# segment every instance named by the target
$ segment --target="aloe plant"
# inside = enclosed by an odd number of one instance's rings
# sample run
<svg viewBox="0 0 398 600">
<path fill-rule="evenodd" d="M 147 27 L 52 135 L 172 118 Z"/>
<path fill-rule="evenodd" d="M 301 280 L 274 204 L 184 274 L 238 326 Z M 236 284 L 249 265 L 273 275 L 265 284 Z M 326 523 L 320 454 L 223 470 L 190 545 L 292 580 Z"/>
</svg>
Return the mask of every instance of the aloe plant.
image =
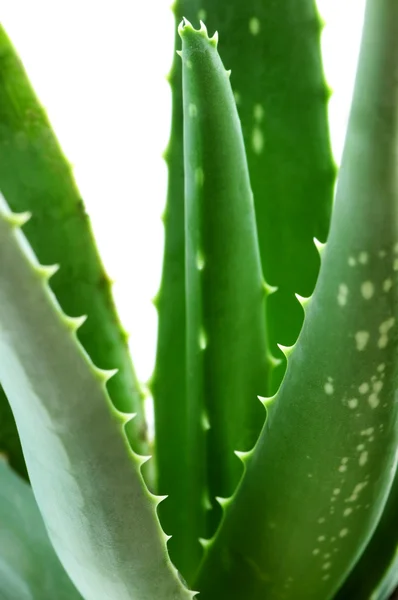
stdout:
<svg viewBox="0 0 398 600">
<path fill-rule="evenodd" d="M 86 214 L 68 166 L 18 58 L 4 32 L 0 31 L 0 378 L 0 451 L 10 464 L 0 461 L 0 596 L 6 600 L 57 598 L 95 600 L 180 600 L 198 597 L 208 600 L 387 600 L 397 585 L 398 516 L 396 467 L 398 458 L 397 329 L 398 230 L 396 224 L 398 123 L 398 3 L 394 0 L 368 0 L 354 96 L 326 245 L 336 169 L 329 148 L 326 87 L 320 55 L 321 22 L 312 0 L 255 1 L 182 0 L 175 5 L 178 51 L 169 77 L 173 93 L 172 133 L 165 156 L 169 170 L 163 277 L 157 299 L 159 330 L 156 364 L 150 383 L 155 405 L 155 441 L 147 440 L 142 388 L 138 383 Z"/>
</svg>

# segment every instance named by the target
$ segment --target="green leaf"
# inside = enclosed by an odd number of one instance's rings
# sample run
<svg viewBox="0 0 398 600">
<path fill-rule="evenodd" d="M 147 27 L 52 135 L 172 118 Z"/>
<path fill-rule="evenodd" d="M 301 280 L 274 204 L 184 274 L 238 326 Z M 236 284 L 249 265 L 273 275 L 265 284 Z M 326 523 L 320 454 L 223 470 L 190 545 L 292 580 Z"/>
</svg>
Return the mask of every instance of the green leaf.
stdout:
<svg viewBox="0 0 398 600">
<path fill-rule="evenodd" d="M 106 390 L 106 383 L 113 373 L 96 368 L 78 341 L 76 333 L 83 319 L 66 317 L 47 285 L 54 268 L 40 266 L 20 229 L 25 219 L 24 215 L 10 214 L 5 203 L 0 206 L 0 360 L 0 378 L 11 404 L 18 427 L 33 490 L 52 543 L 66 570 L 85 600 L 105 600 L 110 597 L 122 600 L 142 599 L 187 600 L 193 596 L 182 584 L 169 560 L 166 549 L 166 538 L 157 519 L 156 508 L 161 500 L 148 492 L 140 474 L 140 466 L 146 460 L 131 451 L 122 426 L 129 418 L 114 409 Z"/>
<path fill-rule="evenodd" d="M 186 392 L 186 362 L 185 281 L 184 187 L 182 92 L 181 72 L 182 64 L 180 57 L 176 54 L 171 73 L 169 77 L 173 90 L 172 121 L 172 133 L 165 157 L 169 170 L 167 205 L 163 220 L 165 227 L 165 242 L 162 277 L 160 289 L 154 303 L 158 311 L 158 331 L 155 369 L 150 384 L 154 400 L 155 418 L 155 451 L 157 479 L 157 493 L 170 496 L 159 506 L 159 514 L 163 528 L 169 534 L 186 528 L 186 516 L 179 511 L 186 503 L 183 498 L 187 466 L 184 461 L 186 438 L 185 424 L 187 411 Z M 175 539 L 173 536 L 167 545 L 173 556 Z M 205 494 L 203 488 L 198 496 Z M 197 546 L 196 554 L 201 551 Z M 176 38 L 180 39 L 176 30 Z"/>
<path fill-rule="evenodd" d="M 217 30 L 220 36 L 220 53 L 225 66 L 232 69 L 231 81 L 241 122 L 254 198 L 262 267 L 266 281 L 279 289 L 267 301 L 267 323 L 271 352 L 284 361 L 272 374 L 268 394 L 275 393 L 285 370 L 285 361 L 276 344 L 291 345 L 296 341 L 303 322 L 303 312 L 293 294 L 307 297 L 312 295 L 319 269 L 319 257 L 312 243 L 313 237 L 325 242 L 328 230 L 336 172 L 329 141 L 327 107 L 330 92 L 325 82 L 322 68 L 320 39 L 323 26 L 314 0 L 247 1 L 235 0 L 181 0 L 176 3 L 175 11 L 178 21 L 184 16 L 194 23 L 202 18 L 211 32 Z M 173 80 L 173 92 L 176 105 L 180 99 Z M 175 123 L 174 136 L 179 134 Z"/>
<path fill-rule="evenodd" d="M 306 319 L 297 344 L 290 353 L 287 374 L 275 400 L 269 404 L 269 416 L 254 452 L 245 459 L 246 471 L 235 498 L 226 505 L 224 522 L 209 550 L 196 586 L 205 600 L 218 598 L 264 600 L 283 596 L 286 600 L 330 598 L 342 583 L 368 541 L 381 515 L 395 472 L 397 457 L 397 302 L 398 236 L 396 214 L 398 199 L 396 160 L 398 125 L 398 88 L 396 82 L 398 63 L 398 3 L 390 0 L 368 0 L 362 46 L 353 105 L 339 180 L 329 240 L 322 258 L 321 271 L 313 297 L 306 307 Z"/>
<path fill-rule="evenodd" d="M 319 260 L 311 240 L 315 236 L 324 241 L 327 233 L 335 173 L 329 145 L 327 118 L 328 91 L 324 83 L 320 55 L 320 37 L 321 25 L 313 0 L 268 2 L 256 0 L 176 0 L 173 7 L 177 25 L 185 15 L 193 24 L 205 19 L 211 31 L 218 30 L 221 35 L 221 52 L 224 64 L 233 71 L 231 79 L 242 127 L 255 203 L 262 263 L 267 280 L 280 287 L 269 299 L 267 327 L 273 353 L 284 360 L 275 371 L 278 361 L 272 361 L 267 378 L 256 392 L 268 395 L 276 390 L 285 368 L 284 358 L 275 343 L 292 344 L 296 339 L 303 320 L 303 312 L 293 293 L 311 295 L 319 268 Z M 167 203 L 164 216 L 165 232 L 164 262 L 161 286 L 155 302 L 159 317 L 156 365 L 151 385 L 155 404 L 156 460 L 158 475 L 158 492 L 171 497 L 159 507 L 164 529 L 171 534 L 185 526 L 183 520 L 176 524 L 182 504 L 182 482 L 184 478 L 185 416 L 187 412 L 185 267 L 182 71 L 180 59 L 176 55 L 169 77 L 172 90 L 172 132 L 165 156 L 169 172 Z M 219 476 L 213 470 L 213 453 L 209 453 L 208 467 L 212 480 Z M 220 515 L 217 509 L 211 518 L 210 535 Z M 168 544 L 172 553 L 177 540 L 173 537 Z M 231 418 L 227 411 L 222 420 Z"/>
<path fill-rule="evenodd" d="M 108 385 L 113 402 L 119 409 L 137 413 L 134 436 L 134 446 L 137 451 L 147 453 L 146 429 L 142 405 L 142 396 L 132 367 L 127 344 L 127 336 L 120 324 L 114 308 L 110 282 L 105 273 L 94 242 L 89 220 L 74 181 L 71 168 L 61 151 L 46 116 L 31 87 L 24 69 L 3 29 L 0 26 L 0 189 L 14 212 L 32 211 L 33 216 L 25 229 L 28 240 L 42 264 L 61 264 L 61 268 L 51 281 L 51 286 L 63 310 L 71 316 L 89 315 L 89 319 L 79 331 L 79 339 L 97 366 L 106 369 L 118 368 L 119 372 Z M 11 432 L 13 425 L 9 418 L 8 423 L 1 426 Z M 4 406 L 5 400 L 1 394 L 0 401 Z M 0 449 L 6 450 L 0 439 Z"/>
<path fill-rule="evenodd" d="M 212 468 L 210 475 L 210 493 L 212 498 L 233 493 L 243 469 L 233 451 L 250 449 L 254 444 L 264 419 L 264 411 L 256 396 L 265 390 L 268 367 L 265 326 L 265 302 L 266 290 L 262 275 L 256 234 L 253 201 L 239 120 L 229 80 L 216 49 L 216 37 L 210 40 L 204 27 L 198 32 L 186 21 L 179 30 L 183 43 L 184 139 L 185 189 L 186 324 L 187 404 L 185 418 L 183 451 L 185 471 L 180 484 L 181 496 L 173 501 L 179 504 L 178 522 L 185 526 L 172 530 L 174 541 L 172 558 L 188 581 L 192 580 L 201 554 L 196 551 L 199 538 L 205 535 L 204 467 L 206 452 Z"/>
<path fill-rule="evenodd" d="M 51 544 L 31 489 L 22 479 L 16 475 L 4 461 L 0 459 L 0 597 L 4 600 L 81 600 L 81 596 L 74 587 L 60 563 Z"/>
</svg>

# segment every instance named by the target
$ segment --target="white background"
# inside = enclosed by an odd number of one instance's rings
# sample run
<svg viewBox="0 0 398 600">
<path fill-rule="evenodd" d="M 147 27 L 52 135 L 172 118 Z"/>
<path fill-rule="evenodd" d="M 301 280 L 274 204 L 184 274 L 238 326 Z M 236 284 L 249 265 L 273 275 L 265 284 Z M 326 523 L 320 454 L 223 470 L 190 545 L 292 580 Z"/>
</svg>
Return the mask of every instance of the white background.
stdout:
<svg viewBox="0 0 398 600">
<path fill-rule="evenodd" d="M 163 246 L 163 227 L 160 218 L 165 203 L 167 172 L 161 155 L 168 141 L 171 103 L 169 86 L 165 79 L 173 58 L 174 21 L 169 6 L 171 0 L 75 0 L 0 0 L 0 19 L 22 58 L 31 80 L 47 112 L 65 153 L 73 166 L 76 179 L 86 203 L 106 269 L 115 282 L 114 293 L 123 324 L 131 335 L 131 352 L 140 379 L 146 381 L 152 372 L 156 341 L 157 315 L 150 301 L 159 287 Z M 322 40 L 326 77 L 334 93 L 329 106 L 333 149 L 336 161 L 340 160 L 351 97 L 363 18 L 364 0 L 318 0 L 319 11 L 326 22 Z"/>
</svg>

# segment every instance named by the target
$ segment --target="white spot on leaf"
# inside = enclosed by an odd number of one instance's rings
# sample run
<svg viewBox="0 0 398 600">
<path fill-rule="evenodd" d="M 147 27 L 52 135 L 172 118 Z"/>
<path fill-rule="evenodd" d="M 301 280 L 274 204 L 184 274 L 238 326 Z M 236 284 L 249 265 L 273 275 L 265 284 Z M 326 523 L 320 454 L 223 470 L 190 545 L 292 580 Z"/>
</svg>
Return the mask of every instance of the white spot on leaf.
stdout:
<svg viewBox="0 0 398 600">
<path fill-rule="evenodd" d="M 337 300 L 339 305 L 344 307 L 347 303 L 348 296 L 349 290 L 346 284 L 343 283 L 339 285 Z"/>
<path fill-rule="evenodd" d="M 189 116 L 192 118 L 197 117 L 198 113 L 197 106 L 195 105 L 196 104 L 190 103 L 188 108 Z"/>
<path fill-rule="evenodd" d="M 358 351 L 363 351 L 365 348 L 369 340 L 369 333 L 366 331 L 357 331 L 355 335 L 356 347 Z"/>
<path fill-rule="evenodd" d="M 332 395 L 334 392 L 334 388 L 333 384 L 329 381 L 327 382 L 326 382 L 324 386 L 324 390 L 327 395 Z"/>
<path fill-rule="evenodd" d="M 256 104 L 254 107 L 254 112 L 253 110 L 255 120 L 259 122 L 259 123 L 263 120 L 264 114 L 264 110 L 261 104 Z"/>
<path fill-rule="evenodd" d="M 369 384 L 365 382 L 361 384 L 358 389 L 360 394 L 366 394 L 369 390 Z"/>
<path fill-rule="evenodd" d="M 361 293 L 364 299 L 368 300 L 372 298 L 374 294 L 374 286 L 372 282 L 371 281 L 367 281 L 361 284 Z"/>
<path fill-rule="evenodd" d="M 261 29 L 261 24 L 258 18 L 256 17 L 252 17 L 249 22 L 249 29 L 250 33 L 254 36 L 257 36 L 259 33 Z"/>
<path fill-rule="evenodd" d="M 391 279 L 389 278 L 383 282 L 383 291 L 388 292 L 391 290 L 393 283 Z"/>
<path fill-rule="evenodd" d="M 252 148 L 255 154 L 261 154 L 263 150 L 264 144 L 264 137 L 262 132 L 260 128 L 256 126 L 256 127 L 253 128 L 251 142 L 252 140 Z"/>
<path fill-rule="evenodd" d="M 339 537 L 342 538 L 346 537 L 349 531 L 347 528 L 342 529 L 339 533 Z"/>
<path fill-rule="evenodd" d="M 356 398 L 351 398 L 353 399 L 349 399 L 347 403 L 349 408 L 352 409 L 353 409 L 357 408 L 358 404 L 358 399 Z"/>
</svg>

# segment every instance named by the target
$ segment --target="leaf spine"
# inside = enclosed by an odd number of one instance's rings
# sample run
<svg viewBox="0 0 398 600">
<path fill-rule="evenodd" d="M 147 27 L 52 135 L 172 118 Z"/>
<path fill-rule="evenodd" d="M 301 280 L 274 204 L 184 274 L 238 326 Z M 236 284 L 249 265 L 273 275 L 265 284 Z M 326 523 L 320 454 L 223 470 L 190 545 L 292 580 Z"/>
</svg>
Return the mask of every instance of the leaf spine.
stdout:
<svg viewBox="0 0 398 600">
<path fill-rule="evenodd" d="M 296 293 L 295 296 L 300 304 L 304 310 L 305 311 L 308 307 L 309 302 L 310 304 L 311 297 L 304 297 Z"/>
<path fill-rule="evenodd" d="M 63 320 L 70 330 L 74 332 L 77 332 L 80 328 L 86 321 L 87 319 L 87 315 L 83 315 L 79 317 L 73 317 L 67 316 L 65 315 Z"/>
<path fill-rule="evenodd" d="M 202 20 L 200 20 L 200 26 L 199 33 L 203 33 L 201 34 L 208 38 L 208 31 L 206 26 Z"/>
<path fill-rule="evenodd" d="M 212 539 L 200 538 L 198 540 L 201 545 L 203 549 L 203 550 L 207 551 L 212 544 L 213 540 Z"/>
<path fill-rule="evenodd" d="M 253 450 L 247 451 L 241 451 L 235 450 L 234 453 L 241 461 L 245 466 L 246 463 L 252 455 L 253 454 Z"/>
<path fill-rule="evenodd" d="M 18 213 L 14 213 L 12 212 L 5 214 L 4 218 L 12 227 L 17 228 L 21 228 L 31 219 L 32 215 L 33 214 L 27 211 L 26 212 Z"/>
<path fill-rule="evenodd" d="M 283 360 L 280 358 L 275 357 L 275 356 L 270 353 L 267 354 L 268 361 L 273 368 L 277 368 L 279 366 L 283 363 Z"/>
<path fill-rule="evenodd" d="M 97 367 L 95 367 L 95 373 L 100 380 L 104 383 L 106 383 L 114 376 L 118 373 L 119 369 L 110 369 L 112 370 L 101 369 Z"/>
<path fill-rule="evenodd" d="M 313 241 L 315 246 L 321 258 L 323 253 L 325 246 L 326 248 L 326 243 L 323 243 L 319 241 L 315 236 L 313 239 Z"/>
<path fill-rule="evenodd" d="M 232 499 L 231 497 L 227 498 L 216 496 L 215 499 L 223 510 L 225 511 L 225 510 L 230 503 L 231 503 Z"/>
<path fill-rule="evenodd" d="M 291 346 L 286 346 L 281 344 L 277 344 L 278 347 L 282 352 L 286 358 L 290 358 L 289 357 L 292 353 L 295 346 L 295 344 Z"/>
<path fill-rule="evenodd" d="M 53 265 L 41 265 L 35 266 L 35 270 L 39 275 L 41 277 L 46 281 L 48 281 L 58 272 L 60 268 L 60 264 L 55 264 Z"/>
<path fill-rule="evenodd" d="M 217 48 L 219 39 L 219 36 L 218 31 L 215 31 L 214 35 L 209 39 L 211 45 L 215 48 Z"/>
<path fill-rule="evenodd" d="M 178 27 L 178 32 L 180 36 L 183 34 L 185 28 L 189 28 L 188 27 L 193 30 L 194 29 L 192 25 L 189 20 L 184 17 L 183 17 Z"/>
<path fill-rule="evenodd" d="M 142 455 L 135 453 L 134 454 L 135 459 L 139 466 L 140 468 L 152 458 L 152 455 Z"/>
<path fill-rule="evenodd" d="M 263 288 L 267 297 L 277 292 L 278 291 L 278 287 L 277 286 L 273 286 L 269 284 L 264 280 L 263 283 Z"/>
<path fill-rule="evenodd" d="M 124 413 L 120 411 L 117 411 L 117 415 L 118 419 L 123 426 L 125 426 L 137 416 L 137 413 Z"/>
<path fill-rule="evenodd" d="M 258 395 L 257 397 L 258 399 L 265 408 L 266 408 L 273 403 L 277 396 L 277 394 L 272 395 L 274 396 L 265 397 Z"/>
<path fill-rule="evenodd" d="M 149 492 L 151 498 L 155 503 L 156 508 L 162 502 L 168 498 L 168 495 L 156 495 Z"/>
</svg>

